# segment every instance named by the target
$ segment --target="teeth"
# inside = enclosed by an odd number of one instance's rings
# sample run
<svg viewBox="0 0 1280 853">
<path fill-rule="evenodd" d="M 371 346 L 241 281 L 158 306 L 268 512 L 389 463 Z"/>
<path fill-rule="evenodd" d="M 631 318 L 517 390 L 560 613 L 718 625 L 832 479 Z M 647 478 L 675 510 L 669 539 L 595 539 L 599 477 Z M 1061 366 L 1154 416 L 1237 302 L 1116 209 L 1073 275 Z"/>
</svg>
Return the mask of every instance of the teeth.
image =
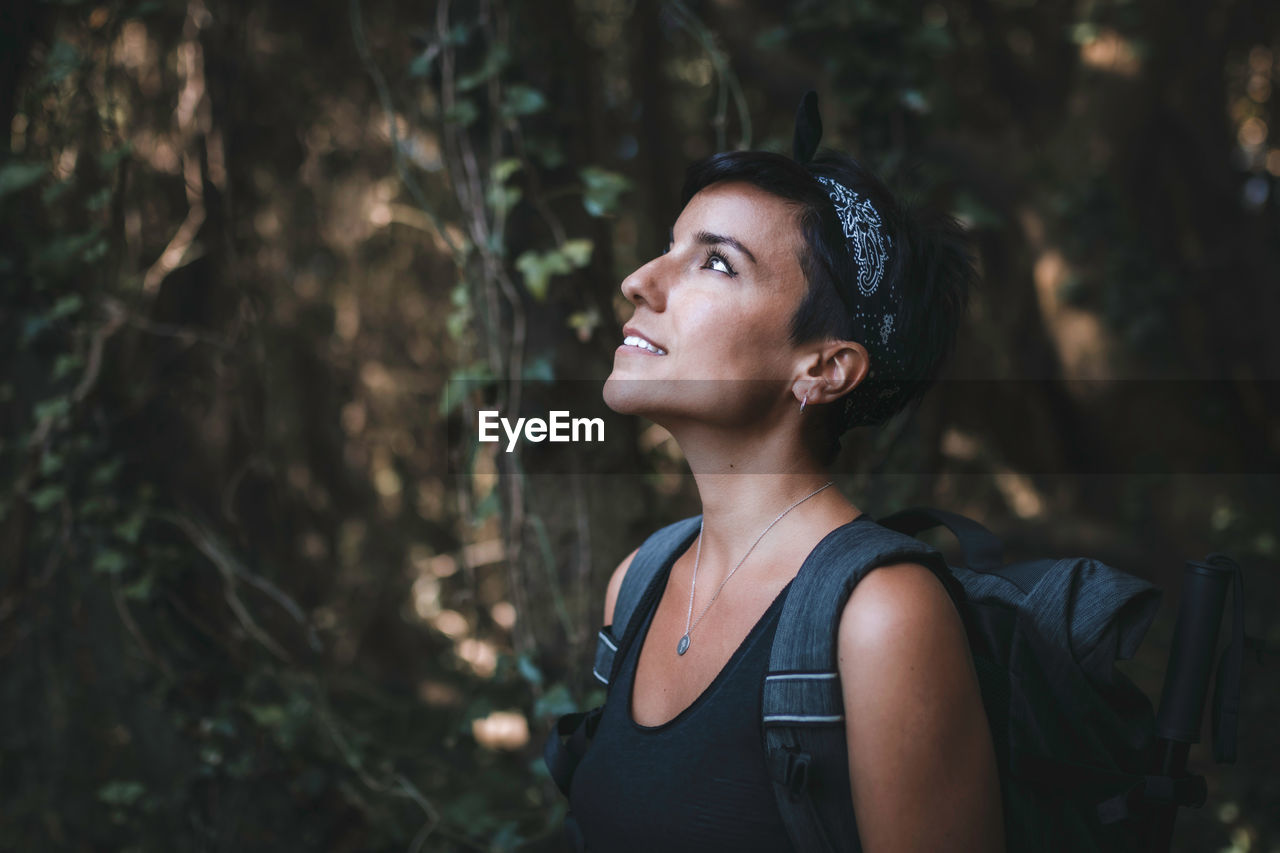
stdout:
<svg viewBox="0 0 1280 853">
<path fill-rule="evenodd" d="M 639 336 L 629 335 L 624 338 L 624 345 L 638 347 L 654 353 L 658 355 L 667 355 L 666 351 L 656 346 Z"/>
</svg>

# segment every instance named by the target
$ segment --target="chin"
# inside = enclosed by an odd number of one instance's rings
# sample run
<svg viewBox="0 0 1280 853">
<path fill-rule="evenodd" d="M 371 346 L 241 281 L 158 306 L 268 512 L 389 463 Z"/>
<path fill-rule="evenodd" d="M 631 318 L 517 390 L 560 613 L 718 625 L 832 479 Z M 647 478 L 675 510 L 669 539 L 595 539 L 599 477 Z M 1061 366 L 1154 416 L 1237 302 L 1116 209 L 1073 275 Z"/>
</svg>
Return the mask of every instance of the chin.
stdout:
<svg viewBox="0 0 1280 853">
<path fill-rule="evenodd" d="M 602 391 L 603 400 L 610 409 L 620 414 L 645 416 L 652 410 L 653 400 L 651 399 L 653 389 L 646 389 L 645 385 L 653 385 L 654 383 L 631 379 L 621 379 L 612 373 L 605 381 Z"/>
</svg>

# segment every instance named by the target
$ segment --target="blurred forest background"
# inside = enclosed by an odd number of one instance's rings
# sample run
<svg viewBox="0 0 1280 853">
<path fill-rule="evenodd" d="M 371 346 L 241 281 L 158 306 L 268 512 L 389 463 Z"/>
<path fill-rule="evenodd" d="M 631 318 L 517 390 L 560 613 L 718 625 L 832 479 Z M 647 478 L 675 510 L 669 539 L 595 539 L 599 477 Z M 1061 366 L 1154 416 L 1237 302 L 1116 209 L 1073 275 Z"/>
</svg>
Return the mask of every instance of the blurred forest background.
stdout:
<svg viewBox="0 0 1280 853">
<path fill-rule="evenodd" d="M 974 235 L 985 279 L 948 376 L 914 415 L 848 440 L 838 471 L 845 493 L 875 516 L 920 503 L 969 513 L 1008 538 L 1011 554 L 1092 554 L 1166 588 L 1162 611 L 1128 673 L 1157 700 L 1185 560 L 1222 549 L 1244 565 L 1249 632 L 1280 645 L 1280 394 L 1280 136 L 1280 5 L 1262 0 L 848 0 L 455 0 L 7 2 L 0 9 L 0 732 L 0 848 L 7 850 L 556 850 L 563 804 L 541 768 L 540 746 L 554 715 L 593 702 L 588 663 L 609 571 L 656 526 L 698 510 L 676 448 L 652 425 L 631 424 L 604 458 L 580 454 L 561 471 L 528 470 L 519 453 L 480 452 L 457 438 L 481 397 L 510 412 L 534 413 L 551 386 L 596 401 L 627 315 L 617 284 L 665 244 L 685 165 L 714 151 L 747 146 L 789 152 L 794 109 L 805 89 L 819 90 L 829 144 L 856 152 L 895 185 L 958 216 Z M 1192 750 L 1192 770 L 1209 776 L 1210 804 L 1180 817 L 1176 851 L 1280 851 L 1280 678 L 1248 659 L 1237 764 L 1213 766 L 1205 744 Z"/>
</svg>

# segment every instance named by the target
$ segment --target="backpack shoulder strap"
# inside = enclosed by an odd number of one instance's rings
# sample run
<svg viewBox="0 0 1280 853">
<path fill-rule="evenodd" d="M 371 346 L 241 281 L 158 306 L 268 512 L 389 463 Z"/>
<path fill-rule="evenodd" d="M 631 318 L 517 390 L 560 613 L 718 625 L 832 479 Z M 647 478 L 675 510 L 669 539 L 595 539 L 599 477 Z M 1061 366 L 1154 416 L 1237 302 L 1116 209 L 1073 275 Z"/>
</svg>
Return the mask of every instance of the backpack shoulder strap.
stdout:
<svg viewBox="0 0 1280 853">
<path fill-rule="evenodd" d="M 599 630 L 592 675 L 607 688 L 616 674 L 616 669 L 643 621 L 637 614 L 647 613 L 659 591 L 659 575 L 674 555 L 688 546 L 700 528 L 701 516 L 694 516 L 667 526 L 655 532 L 641 545 L 626 572 L 615 604 L 613 624 Z M 573 776 L 592 739 L 602 711 L 601 707 L 560 717 L 544 745 L 544 761 L 551 777 L 563 794 L 568 795 Z M 566 826 L 571 825 L 571 814 L 566 820 Z"/>
<path fill-rule="evenodd" d="M 875 567 L 902 562 L 919 562 L 937 573 L 959 607 L 963 601 L 963 591 L 954 580 L 941 554 L 924 541 L 884 528 L 865 515 L 825 536 L 805 561 L 788 591 L 775 635 L 763 695 L 762 718 L 767 762 L 778 806 L 796 848 L 808 851 L 850 851 L 859 849 L 850 792 L 842 694 L 839 679 L 836 639 L 843 608 L 856 584 Z"/>
<path fill-rule="evenodd" d="M 596 655 L 591 674 L 601 683 L 607 687 L 613 679 L 616 667 L 624 655 L 638 628 L 637 614 L 647 613 L 648 607 L 657 591 L 657 580 L 663 569 L 673 556 L 687 547 L 699 530 L 702 517 L 698 515 L 671 524 L 656 531 L 641 545 L 626 572 L 615 603 L 612 624 L 601 629 L 598 633 Z"/>
</svg>

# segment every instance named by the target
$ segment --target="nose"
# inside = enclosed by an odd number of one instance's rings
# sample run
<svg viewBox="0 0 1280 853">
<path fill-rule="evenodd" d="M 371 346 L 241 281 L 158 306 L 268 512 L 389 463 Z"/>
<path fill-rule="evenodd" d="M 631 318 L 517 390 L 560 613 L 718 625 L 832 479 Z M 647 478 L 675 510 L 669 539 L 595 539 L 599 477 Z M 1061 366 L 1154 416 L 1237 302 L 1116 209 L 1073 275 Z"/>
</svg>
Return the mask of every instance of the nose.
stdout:
<svg viewBox="0 0 1280 853">
<path fill-rule="evenodd" d="M 636 306 L 644 305 L 654 311 L 661 311 L 665 302 L 665 293 L 659 276 L 660 262 L 664 256 L 658 256 L 634 271 L 622 281 L 621 290 L 626 299 Z"/>
</svg>

